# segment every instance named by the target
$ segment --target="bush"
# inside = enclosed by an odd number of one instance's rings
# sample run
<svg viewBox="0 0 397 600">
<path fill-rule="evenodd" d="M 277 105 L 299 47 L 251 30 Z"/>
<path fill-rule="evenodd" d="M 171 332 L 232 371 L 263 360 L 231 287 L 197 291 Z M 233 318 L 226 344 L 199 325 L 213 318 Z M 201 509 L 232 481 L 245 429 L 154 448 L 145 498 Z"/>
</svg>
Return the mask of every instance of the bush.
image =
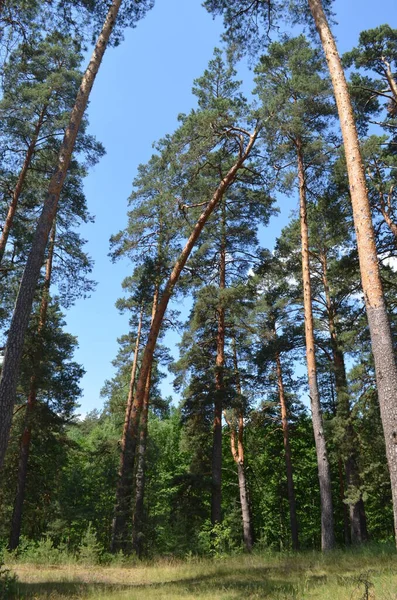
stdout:
<svg viewBox="0 0 397 600">
<path fill-rule="evenodd" d="M 23 563 L 31 563 L 43 565 L 55 565 L 74 562 L 75 558 L 67 550 L 66 546 L 62 545 L 55 547 L 53 542 L 48 535 L 37 542 L 25 542 L 19 546 L 16 552 L 12 553 L 13 559 Z"/>
<path fill-rule="evenodd" d="M 0 600 L 8 600 L 16 597 L 17 591 L 17 577 L 14 573 L 13 575 L 10 570 L 4 567 L 4 563 L 0 559 Z"/>
<path fill-rule="evenodd" d="M 212 555 L 214 557 L 221 557 L 236 553 L 241 549 L 241 545 L 237 543 L 236 544 L 234 531 L 232 525 L 225 520 L 223 523 L 218 523 L 213 526 L 210 521 L 206 521 L 198 536 L 199 540 L 199 553 Z"/>
<path fill-rule="evenodd" d="M 82 539 L 81 544 L 79 548 L 78 557 L 79 562 L 90 565 L 99 563 L 102 550 L 101 546 L 97 540 L 97 536 L 95 531 L 93 528 L 91 523 L 89 523 L 88 527 Z"/>
</svg>

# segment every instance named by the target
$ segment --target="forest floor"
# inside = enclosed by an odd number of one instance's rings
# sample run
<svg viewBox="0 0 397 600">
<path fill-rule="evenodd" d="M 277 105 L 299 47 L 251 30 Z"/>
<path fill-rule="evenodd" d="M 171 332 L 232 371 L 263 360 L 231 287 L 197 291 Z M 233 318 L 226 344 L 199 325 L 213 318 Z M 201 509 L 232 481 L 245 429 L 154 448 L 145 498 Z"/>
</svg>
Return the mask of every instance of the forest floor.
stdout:
<svg viewBox="0 0 397 600">
<path fill-rule="evenodd" d="M 266 598 L 277 600 L 397 600 L 397 552 L 370 551 L 332 552 L 324 556 L 318 553 L 301 553 L 297 555 L 273 554 L 267 553 L 248 556 L 244 555 L 212 560 L 192 559 L 184 561 L 162 560 L 150 563 L 119 567 L 84 566 L 75 564 L 51 566 L 28 564 L 8 565 L 18 576 L 18 591 L 15 598 L 42 600 L 87 599 L 132 600 L 233 600 L 237 599 L 250 600 Z"/>
</svg>

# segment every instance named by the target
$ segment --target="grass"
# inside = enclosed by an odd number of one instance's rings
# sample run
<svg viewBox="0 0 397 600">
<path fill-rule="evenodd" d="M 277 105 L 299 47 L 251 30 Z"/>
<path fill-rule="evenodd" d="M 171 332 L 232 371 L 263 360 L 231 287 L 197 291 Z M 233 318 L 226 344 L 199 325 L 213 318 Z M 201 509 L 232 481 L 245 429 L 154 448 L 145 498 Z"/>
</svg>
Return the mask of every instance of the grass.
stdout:
<svg viewBox="0 0 397 600">
<path fill-rule="evenodd" d="M 36 600 L 94 599 L 125 600 L 254 600 L 258 599 L 291 600 L 397 600 L 397 554 L 391 550 L 381 550 L 377 548 L 345 552 L 337 551 L 322 555 L 318 553 L 301 553 L 297 555 L 257 554 L 250 556 L 244 555 L 214 560 L 192 559 L 184 561 L 164 560 L 127 567 L 110 567 L 67 565 L 48 566 L 29 564 L 8 565 L 18 576 L 19 580 L 16 598 Z"/>
</svg>

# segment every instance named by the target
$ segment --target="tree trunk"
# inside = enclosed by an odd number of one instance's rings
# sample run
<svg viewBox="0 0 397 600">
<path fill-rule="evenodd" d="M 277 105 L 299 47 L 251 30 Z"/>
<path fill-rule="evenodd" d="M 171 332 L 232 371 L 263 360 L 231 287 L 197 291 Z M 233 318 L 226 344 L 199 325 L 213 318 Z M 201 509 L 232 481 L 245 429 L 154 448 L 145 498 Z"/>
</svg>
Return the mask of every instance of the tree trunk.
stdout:
<svg viewBox="0 0 397 600">
<path fill-rule="evenodd" d="M 44 104 L 40 114 L 30 143 L 28 147 L 23 165 L 21 170 L 13 193 L 12 198 L 7 214 L 0 239 L 0 264 L 2 262 L 6 246 L 11 228 L 12 228 L 14 216 L 16 211 L 19 199 L 31 162 L 35 149 L 37 141 L 44 119 L 47 109 L 48 104 Z"/>
<path fill-rule="evenodd" d="M 235 437 L 231 432 L 231 447 L 233 458 L 237 464 L 240 499 L 242 515 L 243 529 L 243 537 L 245 548 L 250 553 L 252 549 L 254 536 L 247 484 L 245 471 L 244 452 L 244 416 L 242 407 L 241 405 L 238 415 L 238 441 L 236 450 Z M 241 399 L 242 393 L 238 364 L 236 342 L 234 338 L 233 343 L 233 350 L 234 366 L 236 378 L 236 390 Z"/>
<path fill-rule="evenodd" d="M 9 543 L 9 549 L 14 550 L 18 547 L 21 531 L 22 515 L 28 469 L 28 463 L 32 433 L 32 420 L 37 401 L 38 370 L 40 369 L 40 349 L 34 358 L 33 365 L 34 370 L 30 380 L 30 386 L 25 414 L 24 429 L 21 440 L 18 468 L 17 483 L 17 487 L 13 510 Z M 46 270 L 41 302 L 40 309 L 39 324 L 36 332 L 39 340 L 46 322 L 51 282 L 53 260 L 56 231 L 56 225 L 54 221 L 49 246 L 49 250 L 46 265 Z"/>
<path fill-rule="evenodd" d="M 349 92 L 337 48 L 324 13 L 321 0 L 308 0 L 318 32 L 320 36 L 332 79 L 344 144 L 356 235 L 361 275 L 374 358 L 378 395 L 391 481 L 396 542 L 397 540 L 397 370 L 394 353 L 392 337 L 382 288 L 374 233 L 362 159 L 360 153 L 359 142 Z"/>
<path fill-rule="evenodd" d="M 143 404 L 139 427 L 138 461 L 136 477 L 135 500 L 133 514 L 132 544 L 134 550 L 140 559 L 143 551 L 143 533 L 142 531 L 144 519 L 144 512 L 145 472 L 146 455 L 148 428 L 148 418 L 150 398 L 151 382 L 151 373 L 152 369 L 150 368 L 147 379 Z M 159 281 L 156 282 L 153 299 L 151 320 L 153 321 L 157 308 L 159 296 Z"/>
<path fill-rule="evenodd" d="M 298 550 L 299 546 L 298 525 L 296 511 L 295 492 L 294 487 L 291 451 L 289 437 L 289 430 L 287 406 L 283 381 L 281 361 L 279 353 L 277 352 L 275 357 L 276 361 L 276 371 L 281 413 L 282 426 L 286 468 L 288 499 L 289 503 L 290 521 L 292 545 L 293 550 Z"/>
<path fill-rule="evenodd" d="M 132 541 L 133 549 L 139 558 L 142 558 L 143 548 L 143 537 L 144 507 L 145 475 L 145 470 L 148 424 L 148 417 L 150 397 L 151 381 L 151 368 L 148 374 L 140 422 L 137 466 L 136 479 L 135 500 L 133 514 L 133 522 Z"/>
<path fill-rule="evenodd" d="M 178 258 L 171 273 L 160 298 L 157 310 L 152 323 L 143 355 L 138 383 L 131 414 L 131 428 L 135 446 L 137 441 L 139 422 L 139 416 L 142 408 L 147 378 L 152 363 L 154 351 L 164 315 L 175 286 L 178 282 L 180 275 L 201 232 L 212 213 L 221 200 L 225 192 L 235 179 L 238 172 L 250 154 L 259 133 L 258 128 L 250 137 L 246 148 L 241 150 L 241 155 L 222 180 L 218 186 L 211 199 L 197 221 L 192 231 L 184 248 Z"/>
<path fill-rule="evenodd" d="M 226 233 L 225 229 L 226 225 L 225 208 L 224 200 L 222 198 L 221 205 L 221 244 L 219 258 L 219 284 L 220 298 L 217 310 L 218 329 L 217 330 L 217 348 L 215 378 L 215 390 L 214 409 L 213 432 L 212 463 L 212 486 L 211 509 L 211 521 L 213 525 L 222 521 L 222 512 L 221 508 L 222 492 L 222 419 L 224 392 L 224 380 L 223 375 L 225 359 L 225 314 L 224 301 L 221 295 L 226 286 Z"/>
<path fill-rule="evenodd" d="M 115 513 L 112 525 L 111 552 L 126 551 L 128 543 L 127 538 L 127 524 L 130 517 L 131 499 L 133 483 L 133 464 L 134 464 L 131 441 L 131 429 L 130 425 L 131 413 L 133 403 L 140 342 L 142 328 L 143 314 L 143 305 L 140 311 L 130 380 L 128 397 L 126 406 L 124 423 L 121 442 L 121 447 L 120 464 L 116 492 Z"/>
<path fill-rule="evenodd" d="M 351 536 L 350 517 L 348 508 L 345 502 L 344 503 L 345 497 L 344 467 L 343 463 L 342 458 L 339 454 L 338 463 L 339 485 L 339 496 L 342 507 L 343 513 L 343 520 L 344 540 L 346 546 L 350 545 L 351 541 Z"/>
<path fill-rule="evenodd" d="M 357 463 L 357 455 L 358 451 L 357 440 L 351 421 L 351 411 L 344 357 L 339 345 L 335 321 L 335 310 L 331 297 L 328 279 L 328 269 L 326 253 L 322 251 L 319 258 L 322 266 L 322 277 L 325 294 L 326 305 L 333 361 L 333 366 L 337 399 L 337 416 L 345 430 L 340 450 L 344 458 L 347 486 L 347 492 L 353 488 L 358 491 L 360 484 L 360 476 Z M 360 543 L 367 540 L 367 533 L 364 504 L 361 496 L 355 503 L 349 503 L 350 535 L 344 541 L 350 537 L 352 544 Z"/>
<path fill-rule="evenodd" d="M 390 63 L 384 59 L 385 68 L 385 72 L 386 76 L 390 89 L 391 92 L 393 96 L 394 103 L 397 107 L 397 83 L 393 76 L 391 69 Z"/>
<path fill-rule="evenodd" d="M 328 459 L 323 426 L 323 422 L 317 378 L 312 307 L 310 271 L 306 192 L 305 171 L 301 141 L 297 140 L 297 149 L 300 205 L 301 240 L 302 246 L 302 269 L 304 304 L 305 330 L 306 351 L 309 389 L 314 435 L 316 448 L 321 504 L 321 546 L 323 551 L 333 549 L 335 542 L 330 468 Z"/>
<path fill-rule="evenodd" d="M 64 183 L 81 122 L 95 78 L 108 43 L 122 0 L 113 0 L 109 10 L 89 64 L 83 77 L 64 137 L 55 171 L 50 181 L 48 191 L 36 230 L 21 282 L 9 331 L 0 382 L 0 469 L 3 464 L 9 436 L 19 370 L 25 335 L 28 325 L 35 293 L 49 233 L 56 213 L 59 197 Z"/>
</svg>

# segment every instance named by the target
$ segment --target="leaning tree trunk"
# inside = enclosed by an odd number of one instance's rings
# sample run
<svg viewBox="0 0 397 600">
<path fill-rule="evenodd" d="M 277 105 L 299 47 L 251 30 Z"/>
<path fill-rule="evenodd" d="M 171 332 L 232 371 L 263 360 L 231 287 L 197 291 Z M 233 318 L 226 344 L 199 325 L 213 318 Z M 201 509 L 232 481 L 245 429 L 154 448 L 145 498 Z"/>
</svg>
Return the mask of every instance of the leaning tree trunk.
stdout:
<svg viewBox="0 0 397 600">
<path fill-rule="evenodd" d="M 0 239 L 0 264 L 2 262 L 9 235 L 10 231 L 12 227 L 14 218 L 18 203 L 22 190 L 31 162 L 36 146 L 37 141 L 46 113 L 48 105 L 45 103 L 41 111 L 26 153 L 25 159 L 12 195 L 12 199 L 7 214 Z"/>
<path fill-rule="evenodd" d="M 235 179 L 239 170 L 248 158 L 257 138 L 260 130 L 256 129 L 250 136 L 246 147 L 242 148 L 240 156 L 219 184 L 211 199 L 197 221 L 190 235 L 186 244 L 178 258 L 170 275 L 160 299 L 156 313 L 152 322 L 145 349 L 143 355 L 138 383 L 131 414 L 131 427 L 133 440 L 136 447 L 139 425 L 139 417 L 143 404 L 146 383 L 148 374 L 152 364 L 154 351 L 159 333 L 166 310 L 174 288 L 178 282 L 180 275 L 201 232 L 212 213 L 221 200 L 225 192 Z"/>
<path fill-rule="evenodd" d="M 217 347 L 215 378 L 215 388 L 213 430 L 212 463 L 212 485 L 211 508 L 211 520 L 212 524 L 221 523 L 222 519 L 221 501 L 222 499 L 222 416 L 224 392 L 224 378 L 223 374 L 225 359 L 225 310 L 222 292 L 226 286 L 226 234 L 225 230 L 226 224 L 225 207 L 224 198 L 221 202 L 221 244 L 219 258 L 219 294 L 220 298 L 217 310 L 217 337 L 216 341 Z"/>
<path fill-rule="evenodd" d="M 18 547 L 20 538 L 24 498 L 25 498 L 26 481 L 28 470 L 28 464 L 32 433 L 32 420 L 37 403 L 37 392 L 40 364 L 40 349 L 35 355 L 33 361 L 33 371 L 30 381 L 30 386 L 25 414 L 24 425 L 24 429 L 21 440 L 18 466 L 17 485 L 16 495 L 14 502 L 9 543 L 9 549 L 14 550 Z M 37 336 L 40 342 L 42 333 L 46 323 L 51 281 L 54 250 L 55 243 L 56 227 L 54 222 L 50 239 L 42 297 L 40 308 L 39 324 L 37 331 Z"/>
<path fill-rule="evenodd" d="M 148 429 L 148 420 L 150 399 L 151 381 L 151 373 L 152 369 L 150 368 L 147 378 L 145 393 L 139 427 L 139 433 L 138 456 L 136 476 L 135 497 L 133 513 L 132 532 L 132 546 L 138 557 L 142 557 L 143 547 L 143 533 L 142 531 L 144 519 L 144 502 L 146 467 L 146 456 Z M 159 294 L 159 280 L 156 284 L 153 299 L 151 320 L 152 322 L 157 309 Z"/>
<path fill-rule="evenodd" d="M 50 181 L 48 191 L 37 226 L 32 245 L 23 274 L 9 331 L 0 382 L 0 469 L 3 464 L 9 436 L 19 370 L 25 335 L 27 329 L 41 267 L 50 230 L 54 220 L 60 195 L 67 173 L 78 132 L 94 81 L 107 46 L 122 0 L 113 0 L 108 12 L 89 64 L 83 77 L 63 140 L 54 173 Z"/>
<path fill-rule="evenodd" d="M 301 237 L 302 249 L 302 270 L 304 305 L 305 333 L 307 367 L 312 419 L 316 450 L 321 504 L 321 546 L 323 551 L 332 549 L 335 543 L 334 534 L 333 505 L 332 501 L 331 476 L 325 440 L 322 414 L 317 378 L 312 307 L 309 252 L 309 241 L 307 217 L 306 187 L 304 162 L 301 141 L 297 140 L 297 146 L 300 210 Z"/>
<path fill-rule="evenodd" d="M 344 144 L 347 168 L 356 234 L 362 284 L 364 294 L 374 359 L 378 394 L 382 422 L 385 438 L 386 450 L 391 482 L 396 542 L 397 540 L 397 370 L 389 321 L 382 287 L 369 201 L 366 185 L 364 169 L 350 96 L 337 48 L 323 9 L 321 0 L 308 0 L 311 11 L 324 49 L 334 89 Z"/>
<path fill-rule="evenodd" d="M 133 403 L 140 342 L 142 328 L 143 314 L 143 305 L 140 311 L 130 379 L 128 396 L 125 413 L 121 444 L 120 464 L 116 492 L 115 512 L 112 525 L 111 548 L 111 552 L 125 551 L 128 545 L 127 534 L 127 524 L 130 518 L 131 500 L 133 485 L 133 451 L 131 441 L 131 429 L 130 425 L 131 413 Z"/>
<path fill-rule="evenodd" d="M 287 482 L 287 489 L 289 505 L 292 546 L 293 550 L 299 550 L 299 545 L 298 524 L 297 520 L 295 494 L 291 453 L 289 434 L 288 414 L 284 386 L 282 368 L 280 356 L 279 352 L 276 352 L 275 358 L 276 362 L 276 371 L 281 413 L 281 418 L 283 434 L 283 439 L 285 455 Z"/>
<path fill-rule="evenodd" d="M 339 345 L 335 321 L 335 310 L 331 295 L 328 278 L 328 269 L 326 253 L 321 251 L 320 260 L 322 271 L 322 278 L 325 295 L 326 307 L 328 321 L 337 399 L 337 416 L 344 430 L 342 442 L 340 450 L 344 458 L 347 487 L 347 492 L 353 488 L 357 490 L 360 485 L 360 476 L 357 463 L 357 455 L 358 451 L 356 434 L 351 422 L 351 411 L 344 357 Z M 364 503 L 360 493 L 360 497 L 355 503 L 349 503 L 350 535 L 351 542 L 355 544 L 367 541 L 367 532 Z"/>
</svg>

